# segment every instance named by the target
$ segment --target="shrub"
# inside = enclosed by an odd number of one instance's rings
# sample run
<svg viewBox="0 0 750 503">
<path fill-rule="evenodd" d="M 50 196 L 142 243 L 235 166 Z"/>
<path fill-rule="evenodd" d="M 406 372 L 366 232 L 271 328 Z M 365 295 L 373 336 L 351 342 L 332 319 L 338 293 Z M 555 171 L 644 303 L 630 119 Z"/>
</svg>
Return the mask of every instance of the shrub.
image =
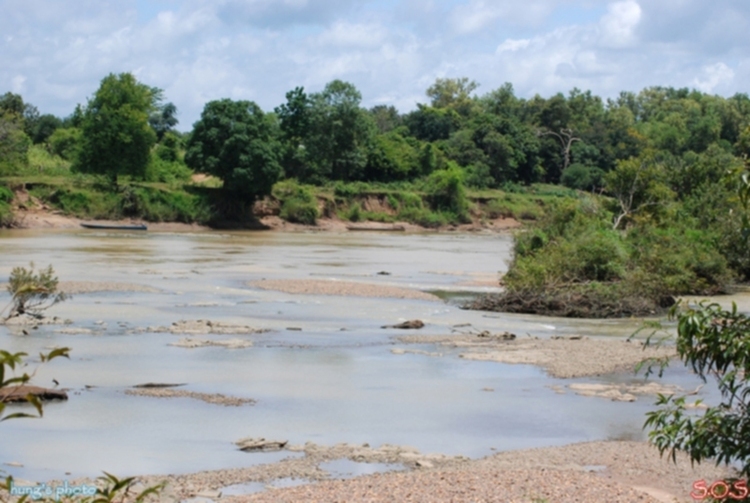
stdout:
<svg viewBox="0 0 750 503">
<path fill-rule="evenodd" d="M 77 128 L 61 128 L 56 130 L 48 139 L 48 143 L 51 153 L 71 162 L 75 161 L 77 158 L 82 136 L 81 130 Z"/>
<path fill-rule="evenodd" d="M 308 225 L 315 225 L 319 215 L 316 197 L 310 189 L 300 185 L 294 180 L 289 180 L 275 184 L 273 191 L 273 195 L 281 202 L 280 217 L 285 220 L 292 222 Z"/>
<path fill-rule="evenodd" d="M 193 172 L 185 164 L 176 160 L 167 160 L 159 156 L 158 152 L 152 155 L 146 169 L 145 180 L 151 182 L 173 183 L 179 181 L 189 181 Z"/>
<path fill-rule="evenodd" d="M 346 219 L 352 222 L 358 222 L 363 219 L 362 215 L 362 211 L 361 207 L 359 203 L 353 203 L 346 214 Z"/>
<path fill-rule="evenodd" d="M 598 167 L 588 166 L 576 163 L 568 167 L 562 174 L 561 179 L 561 183 L 568 188 L 586 191 L 594 190 L 603 186 L 603 180 L 605 172 Z"/>
<path fill-rule="evenodd" d="M 463 183 L 463 174 L 460 168 L 453 164 L 449 168 L 435 171 L 427 178 L 426 185 L 427 198 L 433 210 L 453 212 L 461 221 L 469 221 L 468 212 L 468 204 Z"/>
<path fill-rule="evenodd" d="M 7 319 L 25 314 L 37 318 L 42 318 L 43 311 L 55 304 L 63 301 L 68 297 L 65 293 L 57 291 L 58 280 L 51 265 L 37 272 L 34 271 L 34 264 L 30 263 L 30 268 L 16 267 L 12 269 L 7 289 L 12 296 L 12 304 Z"/>
</svg>

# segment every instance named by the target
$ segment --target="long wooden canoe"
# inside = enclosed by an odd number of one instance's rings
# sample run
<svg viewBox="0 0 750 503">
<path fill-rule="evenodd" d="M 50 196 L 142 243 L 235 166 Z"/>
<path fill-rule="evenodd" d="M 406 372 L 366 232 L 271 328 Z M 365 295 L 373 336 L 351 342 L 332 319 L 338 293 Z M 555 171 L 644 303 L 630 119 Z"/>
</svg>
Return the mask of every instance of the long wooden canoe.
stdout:
<svg viewBox="0 0 750 503">
<path fill-rule="evenodd" d="M 120 230 L 136 230 L 143 231 L 147 230 L 147 226 L 143 224 L 102 224 L 80 223 L 81 226 L 88 229 Z"/>
</svg>

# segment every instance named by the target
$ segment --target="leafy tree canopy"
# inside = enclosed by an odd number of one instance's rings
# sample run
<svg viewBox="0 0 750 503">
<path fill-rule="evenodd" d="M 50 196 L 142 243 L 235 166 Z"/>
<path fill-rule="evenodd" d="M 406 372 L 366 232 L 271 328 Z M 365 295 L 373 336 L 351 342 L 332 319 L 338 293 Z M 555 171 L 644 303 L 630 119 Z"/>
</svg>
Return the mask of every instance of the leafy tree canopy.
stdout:
<svg viewBox="0 0 750 503">
<path fill-rule="evenodd" d="M 150 150 L 156 140 L 156 134 L 150 126 L 148 120 L 150 113 L 154 110 L 159 94 L 158 90 L 140 83 L 129 72 L 117 75 L 111 74 L 102 80 L 100 87 L 88 104 L 81 120 L 82 139 L 79 153 L 74 167 L 76 171 L 107 175 L 115 186 L 119 175 L 129 175 L 136 178 L 142 178 L 145 174 L 149 159 Z"/>
<path fill-rule="evenodd" d="M 201 115 L 201 119 L 195 123 L 193 131 L 187 146 L 185 162 L 196 171 L 207 173 L 221 178 L 224 182 L 224 189 L 244 208 L 256 198 L 269 194 L 273 185 L 281 176 L 281 167 L 279 163 L 279 147 L 276 137 L 276 127 L 271 118 L 262 111 L 254 102 L 223 99 L 207 103 Z"/>
</svg>

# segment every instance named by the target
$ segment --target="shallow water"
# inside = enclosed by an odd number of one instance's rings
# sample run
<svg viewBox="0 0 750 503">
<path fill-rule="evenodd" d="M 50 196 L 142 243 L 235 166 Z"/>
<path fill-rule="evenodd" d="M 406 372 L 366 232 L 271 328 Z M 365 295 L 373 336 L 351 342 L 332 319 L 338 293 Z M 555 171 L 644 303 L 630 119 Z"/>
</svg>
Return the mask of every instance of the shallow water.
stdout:
<svg viewBox="0 0 750 503">
<path fill-rule="evenodd" d="M 129 282 L 156 288 L 159 293 L 117 292 L 81 294 L 52 308 L 48 314 L 74 320 L 72 327 L 95 330 L 93 335 L 59 334 L 60 326 L 42 326 L 25 337 L 18 330 L 0 326 L 0 348 L 34 354 L 54 346 L 72 347 L 71 360 L 59 359 L 37 368 L 33 383 L 49 387 L 53 378 L 71 390 L 69 402 L 47 404 L 42 420 L 13 420 L 0 424 L 0 463 L 21 462 L 23 468 L 1 467 L 17 478 L 37 480 L 99 475 L 102 469 L 116 474 L 181 473 L 273 462 L 290 453 L 243 453 L 232 443 L 246 436 L 286 439 L 290 442 L 404 444 L 429 452 L 479 457 L 504 450 L 609 438 L 642 438 L 643 419 L 654 400 L 648 396 L 630 404 L 554 392 L 549 386 L 580 382 L 607 382 L 633 379 L 627 375 L 568 381 L 552 379 L 537 367 L 461 360 L 453 352 L 427 345 L 417 348 L 446 353 L 443 357 L 391 354 L 398 331 L 378 327 L 417 317 L 425 321 L 424 334 L 448 334 L 452 325 L 470 323 L 476 329 L 544 336 L 570 334 L 628 336 L 639 326 L 640 320 L 574 320 L 460 310 L 454 303 L 375 298 L 293 295 L 248 287 L 249 282 L 261 279 L 333 279 L 367 282 L 451 293 L 495 290 L 488 283 L 507 267 L 511 246 L 511 236 L 491 234 L 293 233 L 169 233 L 0 231 L 0 278 L 7 278 L 12 267 L 34 261 L 39 267 L 52 263 L 61 281 Z M 182 319 L 208 319 L 271 329 L 261 335 L 207 336 L 201 338 L 248 338 L 255 347 L 232 350 L 218 347 L 187 349 L 167 345 L 184 336 L 163 333 L 133 333 L 134 328 L 167 325 Z M 253 406 L 223 407 L 187 398 L 166 399 L 126 395 L 123 390 L 142 382 L 188 383 L 183 389 L 254 398 Z M 695 388 L 695 378 L 684 371 L 673 371 L 667 381 Z M 2 307 L 10 300 L 4 291 L 0 296 Z"/>
</svg>

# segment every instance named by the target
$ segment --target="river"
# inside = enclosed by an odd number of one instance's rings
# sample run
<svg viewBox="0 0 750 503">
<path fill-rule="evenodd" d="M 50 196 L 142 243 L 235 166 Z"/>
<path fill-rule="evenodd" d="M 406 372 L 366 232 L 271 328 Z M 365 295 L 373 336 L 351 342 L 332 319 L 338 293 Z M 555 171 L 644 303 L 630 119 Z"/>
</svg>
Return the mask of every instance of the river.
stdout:
<svg viewBox="0 0 750 503">
<path fill-rule="evenodd" d="M 641 439 L 644 414 L 652 408 L 653 396 L 626 403 L 554 392 L 550 386 L 571 383 L 549 377 L 539 367 L 463 360 L 447 349 L 442 357 L 393 353 L 397 331 L 379 327 L 417 317 L 427 324 L 419 333 L 449 334 L 454 325 L 470 324 L 475 329 L 545 337 L 570 334 L 625 337 L 639 327 L 641 320 L 573 320 L 459 310 L 456 297 L 497 290 L 496 281 L 511 255 L 512 237 L 504 234 L 453 234 L 221 232 L 172 233 L 80 231 L 0 231 L 0 278 L 7 278 L 12 267 L 33 262 L 40 268 L 52 263 L 60 280 L 147 285 L 155 291 L 114 291 L 80 294 L 49 309 L 48 315 L 74 320 L 70 326 L 44 325 L 24 336 L 18 329 L 0 326 L 0 348 L 35 355 L 52 347 L 70 346 L 72 357 L 41 365 L 32 359 L 26 371 L 35 370 L 34 384 L 52 387 L 52 378 L 69 390 L 70 400 L 46 405 L 43 419 L 18 419 L 0 423 L 0 469 L 20 479 L 45 480 L 99 475 L 102 470 L 122 475 L 182 473 L 271 462 L 285 455 L 239 452 L 233 443 L 246 436 L 287 439 L 291 442 L 405 444 L 429 452 L 480 457 L 496 451 L 601 439 Z M 447 302 L 342 296 L 295 295 L 251 287 L 248 282 L 266 279 L 332 279 L 404 287 L 439 293 Z M 181 337 L 142 329 L 198 318 L 270 329 L 264 334 L 246 336 L 255 346 L 241 350 L 216 347 L 188 349 L 168 345 Z M 159 398 L 125 395 L 124 390 L 143 382 L 187 383 L 184 389 L 256 399 L 256 405 L 225 407 L 186 398 Z M 673 370 L 667 381 L 695 387 L 695 379 L 684 371 Z M 572 382 L 609 382 L 635 379 L 631 374 L 622 374 Z M 78 334 L 60 332 L 72 328 L 92 331 Z M 0 306 L 11 300 L 3 291 Z"/>
</svg>

